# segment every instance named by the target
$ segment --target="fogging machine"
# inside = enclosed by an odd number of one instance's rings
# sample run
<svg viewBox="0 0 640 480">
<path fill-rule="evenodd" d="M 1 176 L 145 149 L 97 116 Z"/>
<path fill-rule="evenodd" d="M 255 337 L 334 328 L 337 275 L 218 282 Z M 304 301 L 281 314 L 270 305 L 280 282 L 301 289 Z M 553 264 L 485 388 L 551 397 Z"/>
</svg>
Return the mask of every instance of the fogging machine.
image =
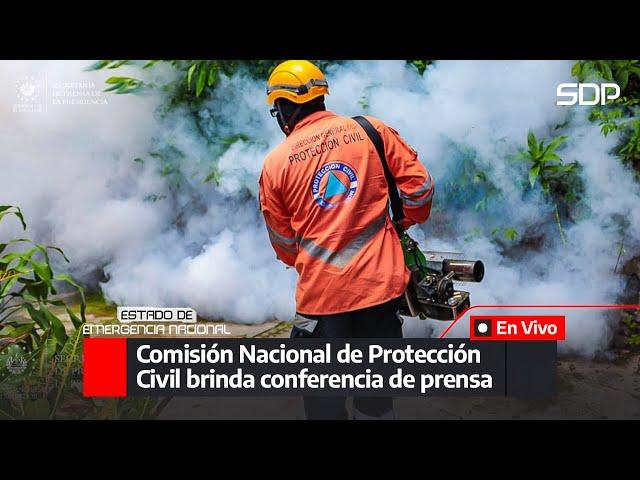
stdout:
<svg viewBox="0 0 640 480">
<path fill-rule="evenodd" d="M 458 254 L 453 254 L 445 252 L 427 251 L 423 252 L 419 250 L 417 242 L 405 233 L 401 233 L 401 240 L 406 264 L 411 271 L 411 280 L 405 293 L 403 310 L 399 313 L 417 317 L 424 318 L 428 317 L 439 320 L 453 320 L 462 312 L 470 307 L 470 296 L 468 292 L 454 289 L 454 281 L 467 282 L 481 282 L 484 276 L 484 265 L 482 261 L 457 259 Z"/>
<path fill-rule="evenodd" d="M 403 315 L 441 320 L 453 320 L 471 305 L 469 292 L 454 289 L 454 281 L 467 282 L 481 282 L 484 276 L 484 263 L 479 260 L 467 260 L 456 258 L 461 255 L 444 252 L 428 251 L 422 252 L 418 247 L 418 243 L 399 227 L 403 216 L 402 206 L 395 180 L 388 166 L 384 149 L 384 143 L 374 126 L 362 116 L 353 117 L 364 130 L 374 145 L 381 160 L 388 186 L 392 217 L 401 240 L 405 262 L 411 273 L 411 279 L 404 296 L 404 300 L 399 313 Z"/>
</svg>

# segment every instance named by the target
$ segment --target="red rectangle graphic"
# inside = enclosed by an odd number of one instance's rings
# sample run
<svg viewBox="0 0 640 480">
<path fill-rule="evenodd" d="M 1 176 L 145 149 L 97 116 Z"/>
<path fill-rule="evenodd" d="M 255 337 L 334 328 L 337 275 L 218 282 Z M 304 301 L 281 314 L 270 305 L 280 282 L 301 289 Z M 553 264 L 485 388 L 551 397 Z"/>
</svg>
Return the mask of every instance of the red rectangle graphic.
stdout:
<svg viewBox="0 0 640 480">
<path fill-rule="evenodd" d="M 84 338 L 83 367 L 83 396 L 88 397 L 126 397 L 127 391 L 127 359 L 126 338 Z"/>
</svg>

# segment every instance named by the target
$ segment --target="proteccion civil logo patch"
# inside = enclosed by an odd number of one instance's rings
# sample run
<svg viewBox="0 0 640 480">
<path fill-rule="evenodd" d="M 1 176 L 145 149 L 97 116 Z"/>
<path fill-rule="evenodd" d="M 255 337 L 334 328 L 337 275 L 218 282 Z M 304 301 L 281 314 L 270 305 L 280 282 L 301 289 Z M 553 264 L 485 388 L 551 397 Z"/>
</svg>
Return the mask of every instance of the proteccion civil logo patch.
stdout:
<svg viewBox="0 0 640 480">
<path fill-rule="evenodd" d="M 311 188 L 314 199 L 319 206 L 324 209 L 331 208 L 351 200 L 354 196 L 357 190 L 357 176 L 354 170 L 349 166 L 340 162 L 332 162 L 321 167 L 316 173 L 313 178 Z"/>
</svg>

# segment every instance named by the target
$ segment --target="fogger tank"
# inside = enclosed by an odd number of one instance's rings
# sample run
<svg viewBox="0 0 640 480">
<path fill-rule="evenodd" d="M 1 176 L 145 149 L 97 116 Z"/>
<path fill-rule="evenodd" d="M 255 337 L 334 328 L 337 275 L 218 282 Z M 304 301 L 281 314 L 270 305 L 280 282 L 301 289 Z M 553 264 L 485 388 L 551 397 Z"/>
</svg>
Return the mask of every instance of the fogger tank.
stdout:
<svg viewBox="0 0 640 480">
<path fill-rule="evenodd" d="M 453 320 L 471 306 L 469 292 L 454 289 L 454 281 L 465 282 L 481 282 L 484 276 L 484 263 L 479 260 L 465 260 L 452 258 L 458 254 L 449 254 L 445 252 L 428 251 L 422 252 L 418 247 L 418 243 L 404 233 L 401 238 L 406 264 L 411 271 L 411 279 L 404 298 L 404 304 L 401 308 L 400 314 L 423 318 L 431 318 L 439 320 Z"/>
</svg>

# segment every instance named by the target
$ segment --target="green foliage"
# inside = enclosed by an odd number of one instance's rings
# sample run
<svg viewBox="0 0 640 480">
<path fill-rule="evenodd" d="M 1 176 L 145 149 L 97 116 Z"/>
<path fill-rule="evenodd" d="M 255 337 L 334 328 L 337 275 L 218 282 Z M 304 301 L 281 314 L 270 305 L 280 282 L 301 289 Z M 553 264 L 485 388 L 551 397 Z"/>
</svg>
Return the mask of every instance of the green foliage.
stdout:
<svg viewBox="0 0 640 480">
<path fill-rule="evenodd" d="M 149 60 L 142 63 L 130 60 L 119 61 L 109 60 L 102 60 L 90 66 L 88 70 L 115 69 L 125 65 L 137 66 L 143 69 L 150 69 L 160 62 L 169 65 L 180 73 L 178 85 L 167 85 L 162 87 L 173 95 L 172 103 L 175 104 L 203 98 L 218 85 L 223 76 L 229 77 L 240 71 L 244 72 L 253 78 L 264 79 L 265 83 L 269 75 L 281 60 Z M 131 93 L 143 88 L 156 86 L 151 84 L 145 84 L 139 80 L 129 77 L 111 77 L 106 83 L 114 84 L 106 90 L 118 93 Z M 312 60 L 319 68 L 324 69 L 336 61 L 326 60 Z"/>
<path fill-rule="evenodd" d="M 452 142 L 448 142 L 451 149 L 451 158 L 450 174 L 441 191 L 443 196 L 436 206 L 440 205 L 445 206 L 447 210 L 456 209 L 466 209 L 471 203 L 476 211 L 482 212 L 487 211 L 490 202 L 498 199 L 500 192 L 488 178 L 486 174 L 477 164 L 477 155 L 474 149 Z"/>
<path fill-rule="evenodd" d="M 629 130 L 625 139 L 625 140 L 618 149 L 618 153 L 625 164 L 633 164 L 636 168 L 640 163 L 640 119 L 636 119 L 629 123 Z"/>
<path fill-rule="evenodd" d="M 613 132 L 618 131 L 622 126 L 620 121 L 624 116 L 624 112 L 622 108 L 614 108 L 610 109 L 598 108 L 594 108 L 590 114 L 590 120 L 598 122 L 601 128 L 601 132 L 606 136 Z"/>
<path fill-rule="evenodd" d="M 117 94 L 133 93 L 138 91 L 142 89 L 146 84 L 140 80 L 130 77 L 114 76 L 107 79 L 106 82 L 110 86 L 105 89 L 105 92 L 111 92 Z"/>
<path fill-rule="evenodd" d="M 68 274 L 55 274 L 52 269 L 49 256 L 50 251 L 57 252 L 68 262 L 62 250 L 56 247 L 39 245 L 26 238 L 16 238 L 0 246 L 0 254 L 11 245 L 13 251 L 0 257 L 0 385 L 16 379 L 17 374 L 24 375 L 20 386 L 28 390 L 37 384 L 49 391 L 58 365 L 57 359 L 64 353 L 76 352 L 81 334 L 81 327 L 85 320 L 84 290 Z M 51 405 L 43 398 L 19 402 L 20 415 L 32 418 L 41 418 L 46 410 L 53 417 L 60 402 L 61 393 L 57 393 Z M 62 301 L 50 298 L 56 293 L 56 283 L 65 283 L 71 286 L 79 293 L 81 299 L 80 318 Z M 20 208 L 6 205 L 0 207 L 0 221 L 7 214 L 12 213 L 20 219 L 22 227 L 27 229 Z M 53 309 L 66 310 L 75 332 L 69 336 L 63 322 Z M 17 406 L 10 402 L 6 405 L 0 400 L 0 410 L 5 411 Z M 67 380 L 68 372 L 63 377 L 62 386 Z"/>
<path fill-rule="evenodd" d="M 468 242 L 480 237 L 491 235 L 497 241 L 501 239 L 514 242 L 518 237 L 518 232 L 510 226 L 504 224 L 504 217 L 502 213 L 504 198 L 502 191 L 492 182 L 487 172 L 478 163 L 477 153 L 474 149 L 455 142 L 449 142 L 448 149 L 450 162 L 447 175 L 440 190 L 440 200 L 433 206 L 433 211 L 438 213 L 443 212 L 448 216 L 455 215 L 456 211 L 468 210 L 470 205 L 478 214 L 477 218 L 481 219 L 479 225 L 474 225 L 465 233 L 464 240 Z"/>
<path fill-rule="evenodd" d="M 56 284 L 65 283 L 77 290 L 81 298 L 81 320 L 69 311 L 73 323 L 77 328 L 84 320 L 84 291 L 68 274 L 54 274 L 50 264 L 49 252 L 53 251 L 58 253 L 68 262 L 67 258 L 62 250 L 56 247 L 37 244 L 26 238 L 16 238 L 0 245 L 0 255 L 10 245 L 15 250 L 0 256 L 0 326 L 2 335 L 14 338 L 20 334 L 22 344 L 27 352 L 36 352 L 43 348 L 46 338 L 56 339 L 58 351 L 67 340 L 66 332 L 59 318 L 50 311 L 50 306 L 66 307 L 60 300 L 52 300 L 50 296 L 56 294 Z M 27 229 L 20 208 L 6 205 L 0 207 L 0 222 L 6 214 L 12 213 L 20 219 L 22 227 Z M 29 323 L 24 317 L 25 310 L 31 320 Z"/>
<path fill-rule="evenodd" d="M 420 75 L 423 75 L 427 68 L 434 63 L 434 60 L 407 60 L 406 62 L 416 68 L 416 69 Z"/>
<path fill-rule="evenodd" d="M 91 65 L 84 70 L 88 71 L 92 71 L 104 69 L 115 69 L 120 67 L 131 63 L 131 60 L 100 60 Z"/>
<path fill-rule="evenodd" d="M 204 179 L 204 183 L 208 183 L 213 182 L 218 186 L 220 185 L 221 174 L 220 173 L 217 169 L 213 169 Z"/>
<path fill-rule="evenodd" d="M 573 76 L 577 77 L 580 82 L 584 82 L 598 79 L 602 79 L 608 81 L 615 81 L 623 92 L 636 81 L 640 79 L 640 60 L 580 60 L 573 65 L 571 72 Z"/>
<path fill-rule="evenodd" d="M 580 166 L 578 162 L 564 163 L 557 151 L 567 140 L 567 136 L 558 136 L 553 138 L 547 143 L 543 140 L 538 140 L 531 130 L 527 137 L 527 150 L 521 150 L 515 159 L 525 162 L 527 170 L 527 186 L 532 189 L 539 185 L 544 193 L 554 206 L 554 214 L 562 242 L 567 243 L 562 223 L 571 218 L 571 213 L 581 201 L 584 187 L 580 174 Z"/>
<path fill-rule="evenodd" d="M 370 84 L 365 87 L 361 96 L 358 101 L 358 103 L 362 110 L 366 113 L 369 109 L 370 105 L 369 101 L 371 92 L 372 89 L 377 87 L 381 85 L 380 81 L 375 83 Z"/>
<path fill-rule="evenodd" d="M 606 136 L 617 131 L 620 135 L 620 142 L 615 151 L 625 165 L 632 167 L 636 172 L 636 178 L 640 180 L 640 107 L 640 60 L 583 60 L 575 63 L 572 68 L 572 74 L 582 82 L 600 79 L 607 81 L 615 81 L 621 88 L 621 98 L 608 102 L 607 106 L 594 106 L 589 118 L 600 125 L 602 133 Z"/>
<path fill-rule="evenodd" d="M 518 232 L 514 228 L 508 227 L 496 227 L 492 232 L 492 236 L 496 237 L 501 236 L 505 240 L 512 242 L 516 240 L 518 236 Z"/>
<path fill-rule="evenodd" d="M 573 202 L 578 200 L 582 192 L 582 185 L 577 174 L 579 166 L 578 162 L 564 163 L 557 151 L 567 140 L 567 136 L 558 136 L 553 138 L 547 143 L 543 140 L 538 140 L 533 132 L 529 132 L 527 138 L 527 150 L 522 150 L 516 158 L 527 163 L 528 171 L 528 183 L 532 189 L 538 183 L 544 192 L 556 200 L 562 199 L 568 202 Z"/>
<path fill-rule="evenodd" d="M 17 217 L 20 221 L 23 229 L 26 229 L 26 224 L 24 220 L 23 214 L 20 208 L 15 206 L 7 205 L 0 205 L 0 221 L 7 215 L 13 215 Z M 6 248 L 7 244 L 0 244 L 0 254 Z"/>
<path fill-rule="evenodd" d="M 178 192 L 187 189 L 195 177 L 206 185 L 220 186 L 220 171 L 217 165 L 218 158 L 238 141 L 257 143 L 241 131 L 230 135 L 210 138 L 211 134 L 202 127 L 202 120 L 200 116 L 202 102 L 209 99 L 222 80 L 238 73 L 266 82 L 269 75 L 281 60 L 172 60 L 126 61 L 102 60 L 91 66 L 89 70 L 114 69 L 124 66 L 139 68 L 141 72 L 161 65 L 168 66 L 176 71 L 177 75 L 165 78 L 176 78 L 163 85 L 155 83 L 146 83 L 141 80 L 128 76 L 114 76 L 107 79 L 108 91 L 119 94 L 136 92 L 145 89 L 159 89 L 166 93 L 167 101 L 158 111 L 161 116 L 179 107 L 189 116 L 195 126 L 206 139 L 206 151 L 198 158 L 194 158 L 192 153 L 183 151 L 178 145 L 181 143 L 170 137 L 161 139 L 156 150 L 150 153 L 148 158 L 135 158 L 134 162 L 140 165 L 152 164 L 160 175 L 166 178 L 168 191 L 152 193 L 144 199 L 150 202 L 157 202 L 168 198 L 175 199 Z M 336 62 L 328 60 L 312 60 L 322 71 Z M 191 177 L 187 178 L 185 172 L 193 172 Z M 182 215 L 176 212 L 176 223 Z"/>
<path fill-rule="evenodd" d="M 640 346 L 640 321 L 639 323 L 638 318 L 629 313 L 625 313 L 622 318 L 622 322 L 626 329 L 627 339 L 627 343 L 631 346 Z"/>
<path fill-rule="evenodd" d="M 67 274 L 53 272 L 48 253 L 55 251 L 68 261 L 62 250 L 56 247 L 39 245 L 26 238 L 16 238 L 0 245 L 0 255 L 10 246 L 12 251 L 0 256 L 0 419 L 115 418 L 143 419 L 156 417 L 168 401 L 148 398 L 92 399 L 83 397 L 81 391 L 83 343 L 82 327 L 86 321 L 85 314 L 86 303 L 83 289 Z M 57 283 L 67 283 L 78 292 L 81 299 L 79 317 L 66 303 L 50 298 L 55 294 Z M 25 230 L 26 226 L 21 210 L 17 207 L 4 205 L 0 207 L 0 221 L 8 215 L 15 215 Z M 65 325 L 58 312 L 67 312 L 70 324 Z"/>
</svg>

